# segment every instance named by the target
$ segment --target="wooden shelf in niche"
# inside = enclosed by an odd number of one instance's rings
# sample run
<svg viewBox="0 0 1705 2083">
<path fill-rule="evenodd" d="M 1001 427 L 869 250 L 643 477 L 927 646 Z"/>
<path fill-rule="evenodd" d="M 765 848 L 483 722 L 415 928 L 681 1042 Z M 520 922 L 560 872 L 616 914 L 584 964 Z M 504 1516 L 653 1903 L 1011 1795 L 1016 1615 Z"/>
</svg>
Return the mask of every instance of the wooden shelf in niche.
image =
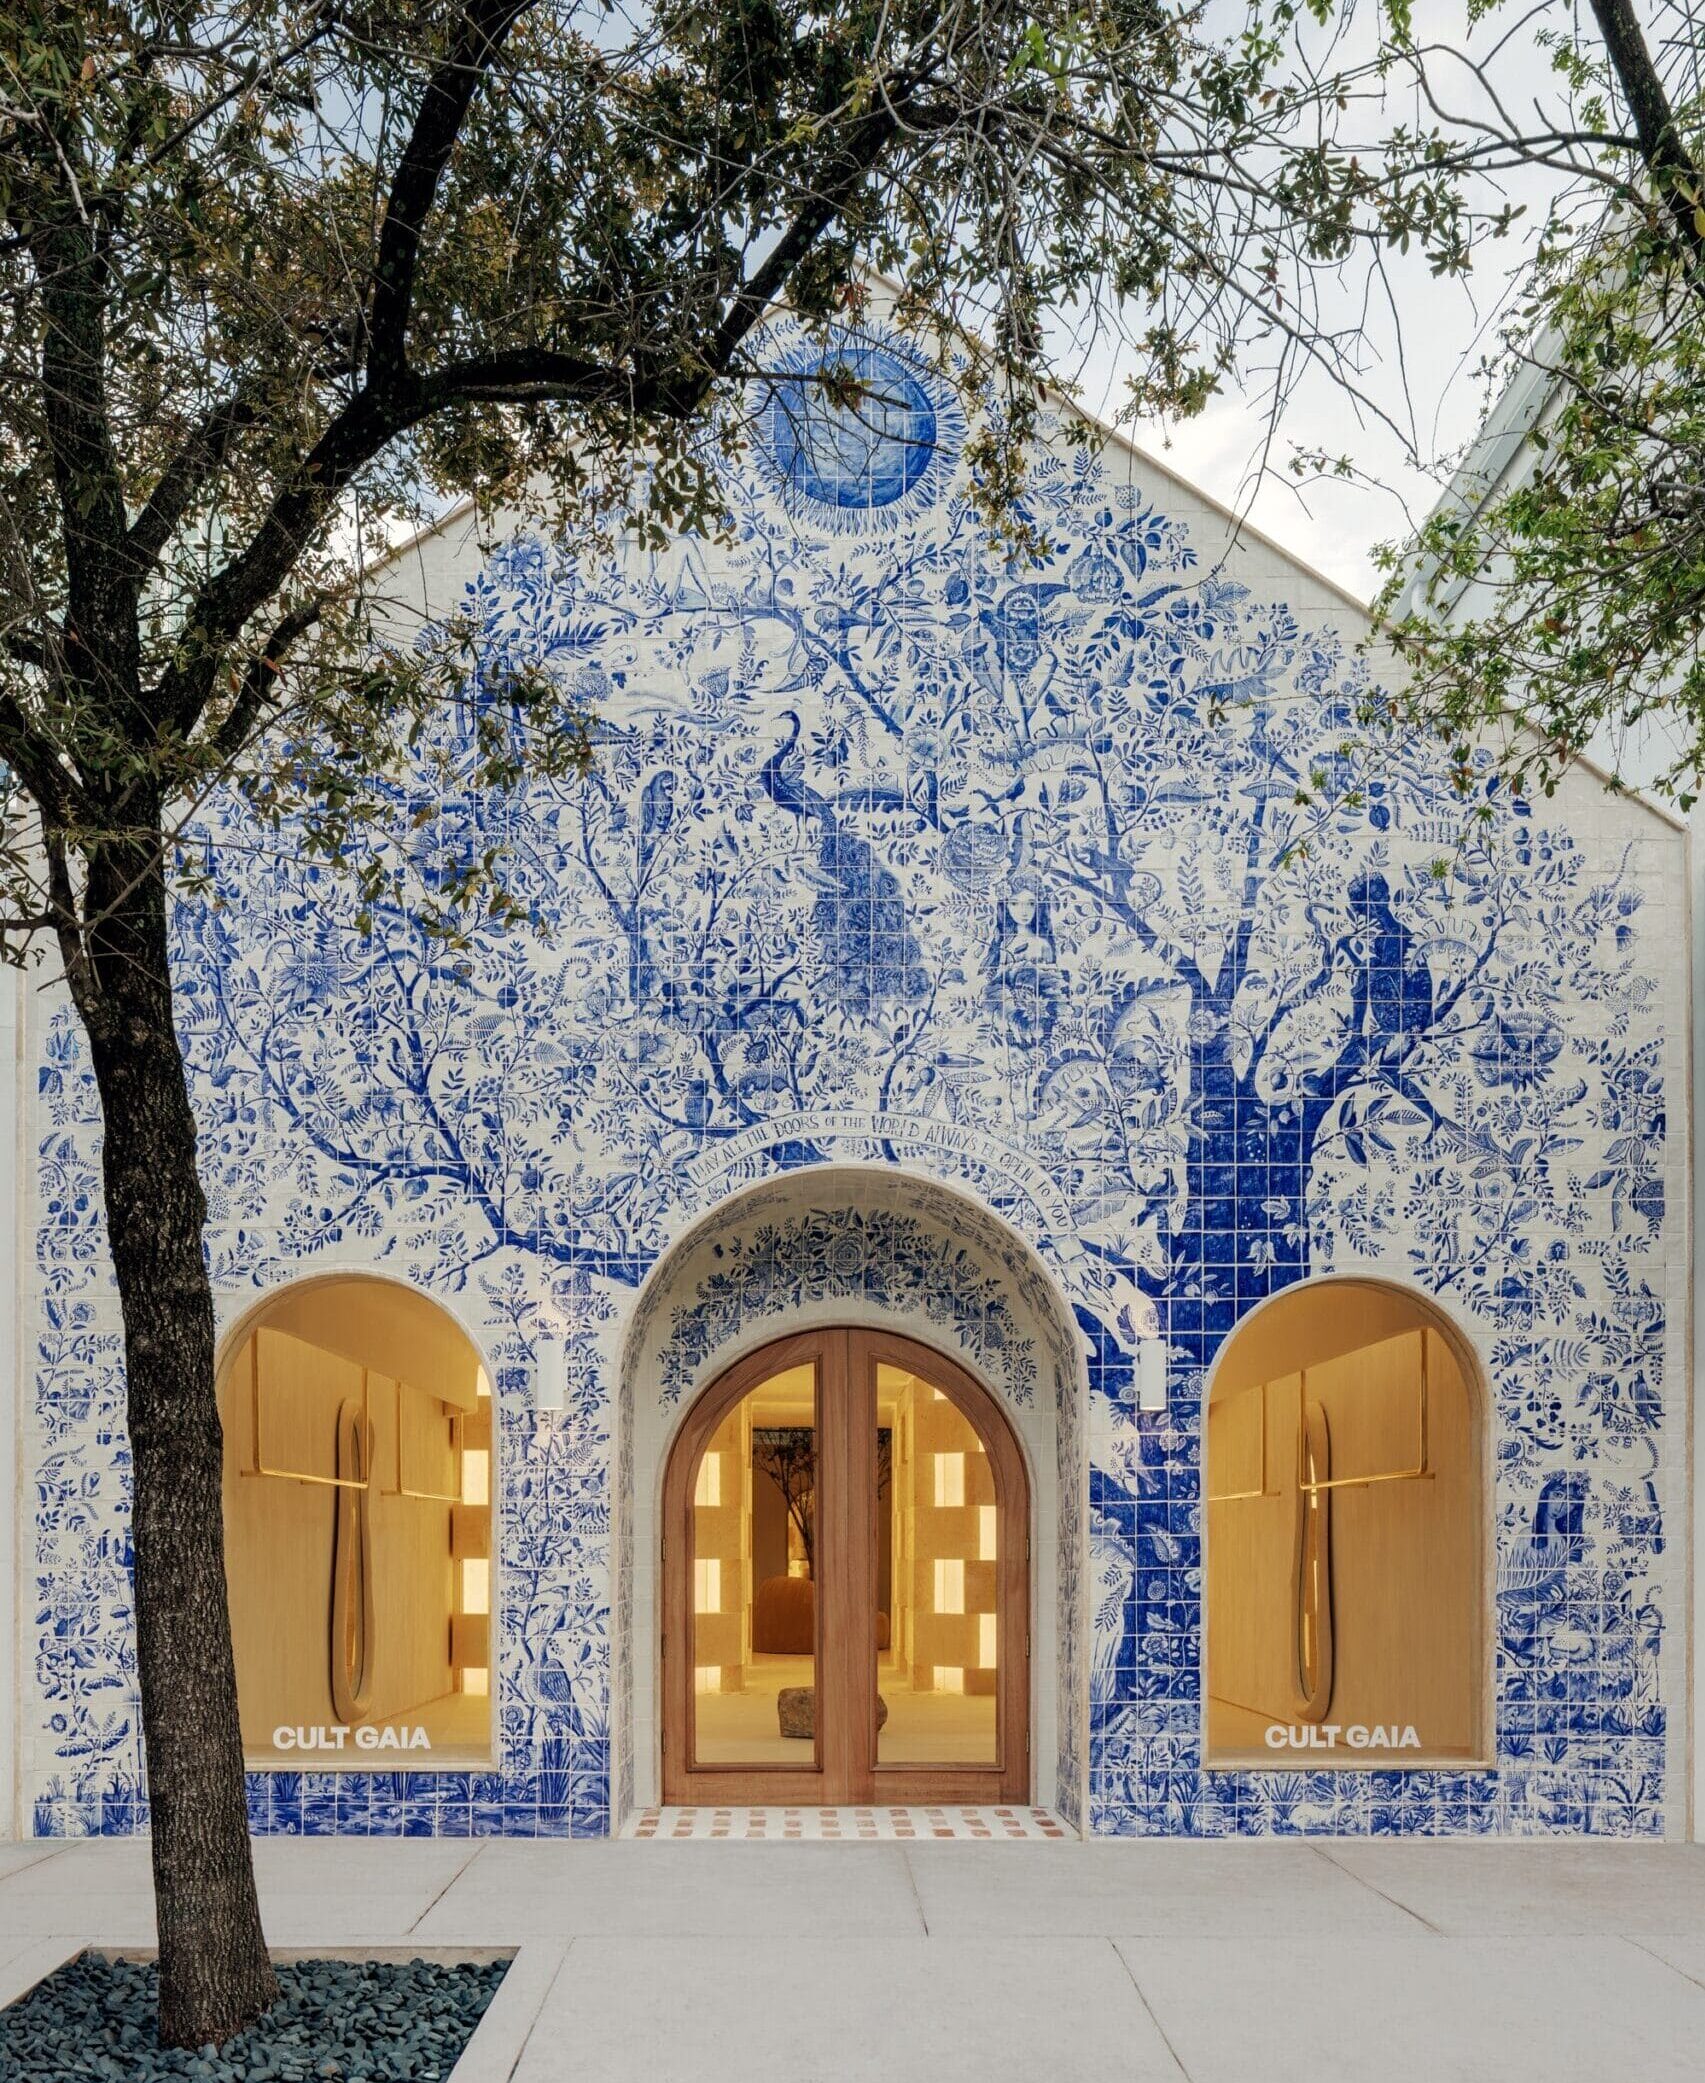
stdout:
<svg viewBox="0 0 1705 2083">
<path fill-rule="evenodd" d="M 1236 1770 L 1476 1769 L 1485 1759 L 1490 1717 L 1485 1441 L 1472 1372 L 1444 1331 L 1415 1321 L 1415 1305 L 1394 1289 L 1298 1292 L 1293 1324 L 1282 1323 L 1276 1302 L 1241 1370 L 1233 1347 L 1208 1405 L 1205 1471 L 1205 1766 Z M 1299 1645 L 1324 1640 L 1330 1627 L 1332 1683 L 1326 1698 L 1300 1680 Z M 1326 1607 L 1306 1559 L 1310 1512 L 1329 1511 L 1328 1546 Z M 1326 1748 L 1268 1747 L 1268 1730 L 1341 1732 Z M 1415 1744 L 1352 1747 L 1347 1732 L 1412 1730 Z M 1303 1427 L 1313 1416 L 1313 1467 Z"/>
<path fill-rule="evenodd" d="M 245 1750 L 255 1769 L 387 1769 L 400 1761 L 373 1750 L 307 1753 L 275 1741 L 275 1730 L 339 1726 L 331 1693 L 332 1554 L 337 1500 L 356 1492 L 373 1531 L 376 1684 L 361 1721 L 380 1730 L 415 1725 L 432 1731 L 432 1749 L 407 1754 L 407 1769 L 456 1769 L 489 1761 L 493 1751 L 489 1612 L 461 1612 L 465 1600 L 488 1606 L 493 1572 L 490 1509 L 491 1402 L 476 1360 L 448 1387 L 469 1399 L 466 1409 L 375 1364 L 387 1325 L 379 1319 L 362 1357 L 354 1305 L 345 1300 L 333 1316 L 342 1351 L 314 1343 L 311 1311 L 297 1305 L 289 1331 L 261 1322 L 230 1357 L 220 1386 L 225 1438 L 227 1554 Z M 371 1468 L 362 1482 L 341 1477 L 337 1462 L 337 1414 L 353 1399 L 371 1429 Z M 462 1481 L 464 1449 L 480 1457 L 472 1470 L 479 1502 L 469 1502 Z"/>
</svg>

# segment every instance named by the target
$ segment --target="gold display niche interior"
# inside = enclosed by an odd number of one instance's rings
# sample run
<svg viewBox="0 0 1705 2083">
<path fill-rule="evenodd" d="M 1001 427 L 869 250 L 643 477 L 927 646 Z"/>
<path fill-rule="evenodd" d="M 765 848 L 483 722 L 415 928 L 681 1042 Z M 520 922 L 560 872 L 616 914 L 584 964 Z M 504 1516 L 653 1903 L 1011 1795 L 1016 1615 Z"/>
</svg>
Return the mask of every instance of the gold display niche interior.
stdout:
<svg viewBox="0 0 1705 2083">
<path fill-rule="evenodd" d="M 1467 1357 L 1452 1331 L 1409 1295 L 1368 1282 L 1332 1280 L 1277 1298 L 1235 1336 L 1213 1380 L 1206 1429 L 1206 1762 L 1209 1767 L 1288 1770 L 1477 1767 L 1486 1763 L 1489 1695 L 1484 1437 Z M 1350 1747 L 1349 1731 L 1414 1729 L 1418 1748 Z M 1271 1747 L 1268 1730 L 1319 1731 L 1308 1747 Z"/>
<path fill-rule="evenodd" d="M 220 1380 L 227 1563 L 242 1732 L 250 1766 L 304 1770 L 420 1770 L 488 1762 L 494 1752 L 490 1674 L 492 1399 L 477 1351 L 437 1305 L 389 1281 L 352 1278 L 303 1283 L 264 1308 L 227 1356 Z M 365 1703 L 353 1717 L 339 1716 L 333 1692 L 333 1659 L 341 1653 L 348 1669 L 364 1665 Z M 341 1509 L 344 1557 L 364 1552 L 369 1581 L 365 1601 L 356 1575 L 334 1614 L 334 1562 Z M 331 1730 L 348 1720 L 342 1751 L 278 1741 L 278 1732 Z M 371 1448 L 363 1455 L 351 1412 L 362 1414 Z M 397 1746 L 414 1731 L 423 1731 L 429 1748 Z M 360 1748 L 353 1730 L 375 1731 Z"/>
</svg>

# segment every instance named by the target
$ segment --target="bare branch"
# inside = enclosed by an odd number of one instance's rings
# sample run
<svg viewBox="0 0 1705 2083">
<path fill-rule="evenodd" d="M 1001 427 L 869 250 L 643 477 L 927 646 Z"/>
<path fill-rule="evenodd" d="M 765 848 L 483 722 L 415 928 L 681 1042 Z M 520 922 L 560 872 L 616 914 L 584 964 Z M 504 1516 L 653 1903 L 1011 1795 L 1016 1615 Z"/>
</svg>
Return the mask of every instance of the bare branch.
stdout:
<svg viewBox="0 0 1705 2083">
<path fill-rule="evenodd" d="M 137 566 L 145 568 L 155 561 L 194 503 L 224 465 L 235 437 L 256 421 L 256 406 L 239 391 L 216 404 L 190 433 L 160 476 L 154 491 L 129 529 L 127 545 Z"/>
<path fill-rule="evenodd" d="M 213 751 L 221 765 L 236 757 L 268 719 L 279 690 L 282 667 L 291 649 L 319 621 L 327 604 L 325 595 L 314 595 L 281 617 L 248 667 L 234 703 L 213 735 Z"/>
</svg>

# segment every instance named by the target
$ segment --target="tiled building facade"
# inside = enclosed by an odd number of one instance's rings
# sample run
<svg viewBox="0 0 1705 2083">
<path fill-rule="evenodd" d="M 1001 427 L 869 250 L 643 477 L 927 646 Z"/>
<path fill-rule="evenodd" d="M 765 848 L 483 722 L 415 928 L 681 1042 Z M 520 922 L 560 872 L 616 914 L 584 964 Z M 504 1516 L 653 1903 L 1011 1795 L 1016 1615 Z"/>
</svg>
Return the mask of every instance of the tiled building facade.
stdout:
<svg viewBox="0 0 1705 2083">
<path fill-rule="evenodd" d="M 454 516 L 397 568 L 430 620 L 467 612 L 479 632 L 477 699 L 500 704 L 506 668 L 544 668 L 600 720 L 591 778 L 480 796 L 424 761 L 395 787 L 396 837 L 422 874 L 495 843 L 532 918 L 448 955 L 399 911 L 358 932 L 353 890 L 232 806 L 206 821 L 211 890 L 178 911 L 179 1014 L 200 1119 L 212 1272 L 227 1325 L 292 1280 L 341 1269 L 402 1281 L 442 1301 L 486 1358 L 499 1410 L 492 1652 L 497 1744 L 489 1770 L 255 1773 L 256 1828 L 367 1833 L 603 1834 L 656 1795 L 657 1478 L 671 1429 L 698 1389 L 763 1336 L 809 1321 L 891 1324 L 959 1359 L 1002 1399 L 1029 1457 L 1035 1512 L 1034 1794 L 1091 1834 L 1687 1832 L 1687 882 L 1681 834 L 1581 773 L 1547 804 L 1512 803 L 1486 763 L 1465 804 L 1432 748 L 1369 748 L 1358 722 L 1380 677 L 1360 610 L 1135 454 L 1047 435 L 1025 493 L 1039 564 L 991 544 L 964 493 L 958 412 L 937 373 L 891 335 L 846 346 L 878 400 L 858 427 L 784 387 L 731 478 L 728 539 L 576 558 L 524 535 L 486 556 Z M 1214 1365 L 1231 1333 L 1276 1296 L 1349 1274 L 1427 1299 L 1474 1359 L 1485 1435 L 1489 1755 L 1460 1768 L 1208 1770 L 1204 1759 L 1203 1422 Z M 146 1823 L 131 1633 L 120 1337 L 101 1228 L 94 1090 L 70 1012 L 36 992 L 22 1001 L 19 1787 L 25 1829 L 124 1832 Z M 567 1379 L 562 1412 L 537 1407 L 548 1359 Z"/>
</svg>

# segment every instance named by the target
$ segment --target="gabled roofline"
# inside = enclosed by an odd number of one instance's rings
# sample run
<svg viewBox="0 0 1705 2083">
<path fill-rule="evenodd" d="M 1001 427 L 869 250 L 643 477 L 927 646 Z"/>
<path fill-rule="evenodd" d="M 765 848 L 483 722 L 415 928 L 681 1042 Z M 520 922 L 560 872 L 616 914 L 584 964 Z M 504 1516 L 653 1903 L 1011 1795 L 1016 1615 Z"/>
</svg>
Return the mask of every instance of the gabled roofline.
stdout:
<svg viewBox="0 0 1705 2083">
<path fill-rule="evenodd" d="M 1552 392 L 1541 366 L 1529 360 L 1513 375 L 1487 415 L 1471 449 L 1433 510 L 1453 502 L 1471 513 L 1487 502 L 1507 477 Z M 1045 384 L 1044 400 L 1093 428 L 1106 444 L 1117 446 L 1144 469 L 1158 474 L 1224 522 L 1233 543 L 1246 539 L 1274 553 L 1377 630 L 1372 605 L 1158 457 L 1117 424 L 1081 404 L 1052 384 Z M 1619 781 L 1608 767 L 1581 753 L 1569 763 L 1593 776 L 1607 796 L 1631 803 L 1671 829 L 1689 836 L 1690 822 L 1642 790 Z M 374 574 L 398 563 L 475 510 L 473 495 L 463 494 L 440 515 L 414 529 L 368 567 Z M 891 297 L 898 286 L 873 272 L 869 278 Z"/>
<path fill-rule="evenodd" d="M 1554 381 L 1540 360 L 1525 356 L 1502 386 L 1463 458 L 1429 512 L 1428 519 L 1449 510 L 1466 515 L 1476 514 L 1503 490 L 1554 393 Z M 1436 559 L 1419 562 L 1398 600 L 1405 609 L 1414 604 L 1436 567 Z M 1445 601 L 1453 607 L 1472 582 L 1464 578 L 1454 584 Z"/>
<path fill-rule="evenodd" d="M 1160 475 L 1224 522 L 1233 541 L 1246 539 L 1276 554 L 1311 581 L 1371 623 L 1373 619 L 1371 603 L 1297 554 L 1295 550 L 1201 487 L 1140 443 L 1119 424 L 1094 411 L 1049 382 L 1043 389 L 1045 401 L 1094 429 L 1104 443 L 1118 446 L 1146 469 Z M 415 529 L 369 567 L 375 573 L 405 556 L 473 508 L 472 495 L 462 495 L 441 515 Z M 876 271 L 867 271 L 867 279 L 893 299 L 899 295 L 898 285 Z"/>
<path fill-rule="evenodd" d="M 1248 540 L 1275 553 L 1309 580 L 1373 623 L 1372 604 L 1304 558 L 1292 548 L 1159 457 L 1120 425 L 1076 401 L 1050 384 L 1043 392 L 1048 400 L 1096 430 L 1106 443 L 1122 448 L 1133 460 L 1163 477 L 1226 523 L 1233 542 Z"/>
<path fill-rule="evenodd" d="M 472 512 L 476 504 L 473 495 L 464 493 L 451 502 L 442 513 L 420 524 L 369 562 L 365 569 L 368 574 L 376 574 L 401 561 L 444 530 L 453 522 Z"/>
</svg>

